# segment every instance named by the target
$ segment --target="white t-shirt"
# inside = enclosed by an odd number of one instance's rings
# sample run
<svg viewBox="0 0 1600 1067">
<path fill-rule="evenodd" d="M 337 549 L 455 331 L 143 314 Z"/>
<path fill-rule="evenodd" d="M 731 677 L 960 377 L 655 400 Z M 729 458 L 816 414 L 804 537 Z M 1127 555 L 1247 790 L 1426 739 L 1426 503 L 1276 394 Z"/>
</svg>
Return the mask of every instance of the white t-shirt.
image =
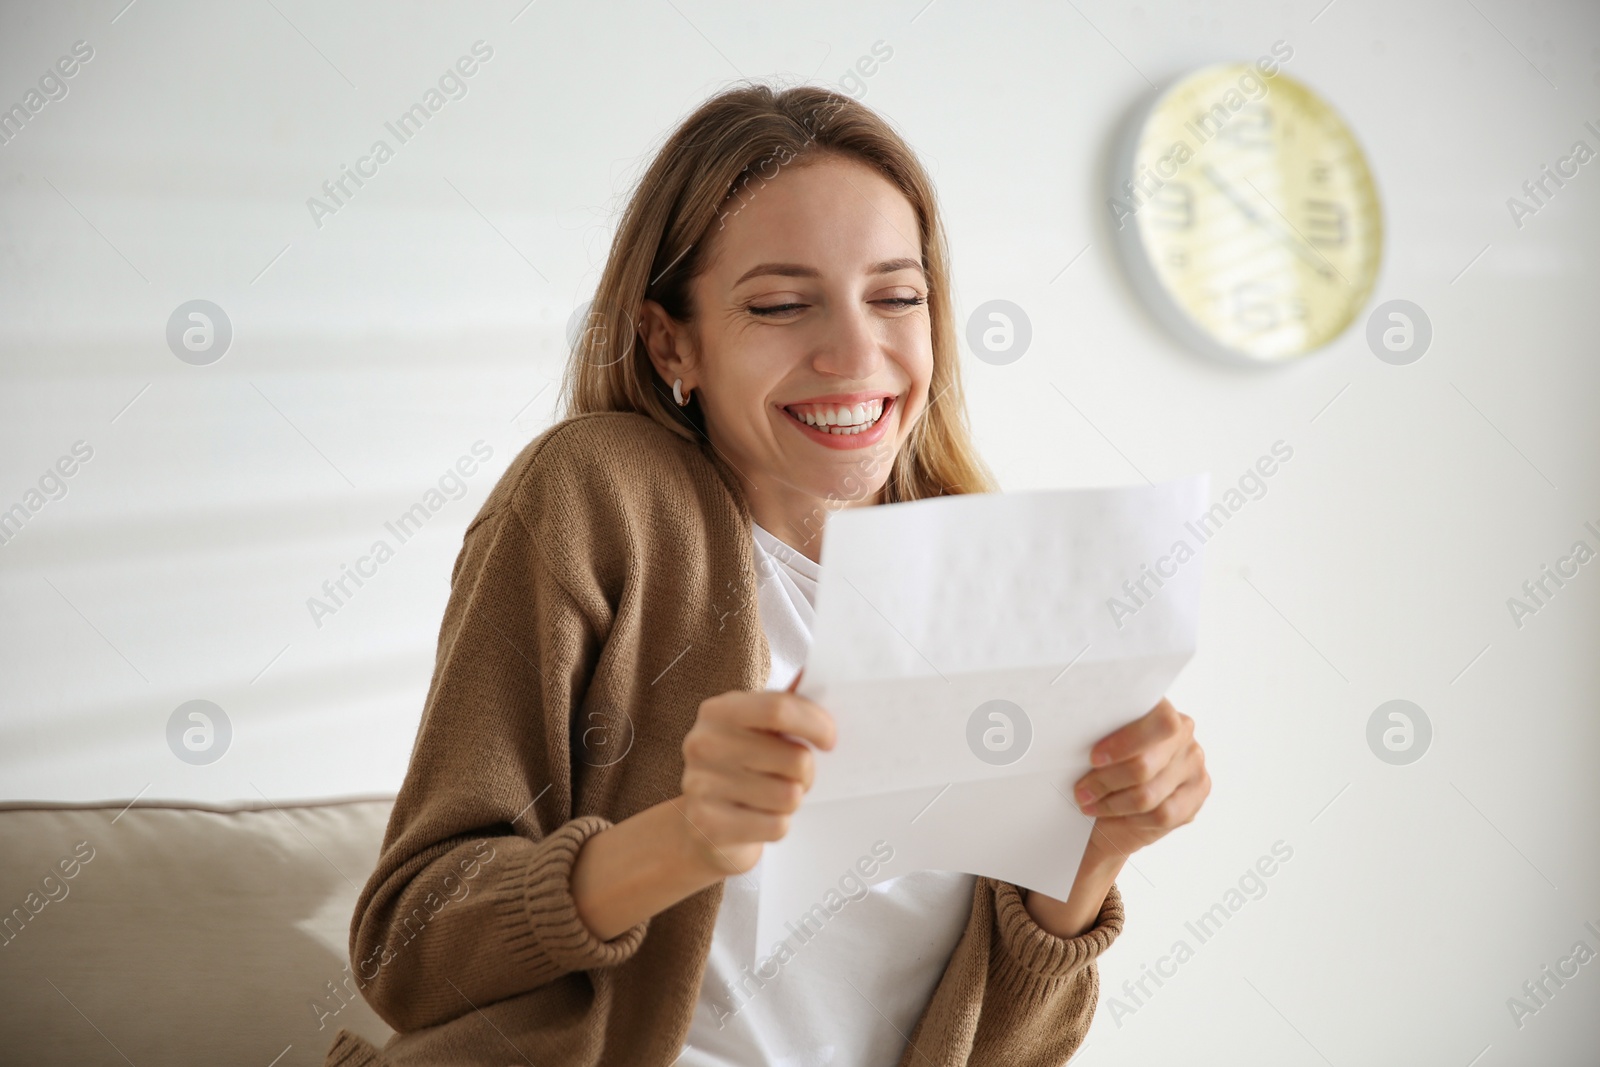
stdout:
<svg viewBox="0 0 1600 1067">
<path fill-rule="evenodd" d="M 976 877 L 957 872 L 917 871 L 881 882 L 848 902 L 803 943 L 791 936 L 788 954 L 754 951 L 757 897 L 763 865 L 759 862 L 748 875 L 727 878 L 697 1006 L 677 1067 L 817 1067 L 827 1064 L 891 1067 L 899 1061 L 909 1036 L 923 1012 L 968 921 Z M 811 639 L 820 566 L 758 526 L 753 528 L 760 618 L 772 653 L 767 689 L 786 689 L 803 665 Z"/>
</svg>

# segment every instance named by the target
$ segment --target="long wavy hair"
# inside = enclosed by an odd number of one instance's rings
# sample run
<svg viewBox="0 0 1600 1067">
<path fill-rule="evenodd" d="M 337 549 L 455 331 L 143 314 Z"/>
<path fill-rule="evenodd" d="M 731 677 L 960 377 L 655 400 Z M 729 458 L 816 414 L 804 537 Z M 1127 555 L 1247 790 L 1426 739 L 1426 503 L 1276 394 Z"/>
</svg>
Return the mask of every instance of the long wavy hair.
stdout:
<svg viewBox="0 0 1600 1067">
<path fill-rule="evenodd" d="M 582 330 L 567 365 L 562 388 L 566 416 L 605 411 L 637 412 L 692 440 L 706 440 L 704 418 L 697 401 L 679 409 L 651 363 L 639 328 L 643 299 L 654 299 L 680 324 L 693 320 L 690 284 L 702 267 L 707 242 L 715 228 L 784 167 L 802 165 L 829 154 L 856 160 L 874 169 L 906 196 L 918 218 L 922 259 L 927 280 L 933 362 L 927 406 L 892 463 L 881 500 L 890 503 L 958 493 L 993 491 L 994 478 L 972 445 L 960 378 L 959 351 L 950 293 L 948 252 L 932 183 L 912 149 L 880 115 L 848 96 L 815 85 L 778 89 L 755 82 L 734 87 L 707 100 L 666 138 L 628 200 Z"/>
</svg>

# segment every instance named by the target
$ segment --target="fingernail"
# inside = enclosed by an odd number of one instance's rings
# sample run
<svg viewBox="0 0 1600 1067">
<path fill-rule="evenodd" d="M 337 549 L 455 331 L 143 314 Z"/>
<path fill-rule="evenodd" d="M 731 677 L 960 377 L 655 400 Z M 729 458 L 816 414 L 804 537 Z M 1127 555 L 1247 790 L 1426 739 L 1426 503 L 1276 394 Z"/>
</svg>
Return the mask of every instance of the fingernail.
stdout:
<svg viewBox="0 0 1600 1067">
<path fill-rule="evenodd" d="M 1082 806 L 1080 810 L 1087 815 L 1095 815 L 1098 811 L 1098 805 L 1091 803 Z"/>
<path fill-rule="evenodd" d="M 1091 802 L 1095 799 L 1093 791 L 1088 786 L 1081 786 L 1077 789 L 1076 794 L 1080 802 L 1085 803 Z"/>
</svg>

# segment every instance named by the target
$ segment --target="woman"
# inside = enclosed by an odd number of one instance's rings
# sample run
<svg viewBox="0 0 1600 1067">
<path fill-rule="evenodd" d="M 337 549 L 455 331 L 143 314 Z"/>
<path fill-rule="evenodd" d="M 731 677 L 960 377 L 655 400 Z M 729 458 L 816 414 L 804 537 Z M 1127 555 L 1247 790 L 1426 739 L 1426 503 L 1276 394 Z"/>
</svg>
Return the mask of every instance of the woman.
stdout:
<svg viewBox="0 0 1600 1067">
<path fill-rule="evenodd" d="M 866 890 L 799 951 L 777 951 L 752 972 L 754 903 L 763 845 L 782 838 L 835 734 L 828 712 L 791 691 L 807 647 L 823 522 L 831 510 L 992 488 L 965 429 L 943 238 L 930 182 L 907 145 L 870 109 L 825 89 L 752 86 L 720 94 L 699 108 L 664 144 L 627 207 L 566 381 L 567 417 L 524 448 L 464 534 L 420 730 L 376 868 L 359 899 L 350 937 L 354 972 L 368 1002 L 399 1032 L 382 1052 L 341 1030 L 328 1064 L 1062 1064 L 1082 1042 L 1098 999 L 1096 960 L 1122 928 L 1116 877 L 1127 855 L 1193 818 L 1210 787 L 1191 721 L 1166 703 L 1098 744 L 1077 798 L 1097 827 L 1066 901 L 973 875 L 917 871 Z"/>
</svg>

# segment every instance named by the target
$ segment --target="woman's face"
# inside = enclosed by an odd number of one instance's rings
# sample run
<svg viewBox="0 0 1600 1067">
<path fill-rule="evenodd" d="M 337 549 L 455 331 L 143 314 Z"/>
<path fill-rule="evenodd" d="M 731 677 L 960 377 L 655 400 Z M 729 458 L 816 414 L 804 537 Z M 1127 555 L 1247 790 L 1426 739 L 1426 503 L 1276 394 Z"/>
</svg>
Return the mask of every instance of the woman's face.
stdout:
<svg viewBox="0 0 1600 1067">
<path fill-rule="evenodd" d="M 793 542 L 797 525 L 817 532 L 829 501 L 874 502 L 891 465 L 926 404 L 933 362 L 926 278 L 921 268 L 920 231 L 911 202 L 880 174 L 857 161 L 826 156 L 784 169 L 764 185 L 753 182 L 725 205 L 721 228 L 712 229 L 705 268 L 692 282 L 693 323 L 675 325 L 653 301 L 646 301 L 646 340 L 667 384 L 677 377 L 699 398 L 712 443 L 742 476 L 756 521 Z"/>
</svg>

